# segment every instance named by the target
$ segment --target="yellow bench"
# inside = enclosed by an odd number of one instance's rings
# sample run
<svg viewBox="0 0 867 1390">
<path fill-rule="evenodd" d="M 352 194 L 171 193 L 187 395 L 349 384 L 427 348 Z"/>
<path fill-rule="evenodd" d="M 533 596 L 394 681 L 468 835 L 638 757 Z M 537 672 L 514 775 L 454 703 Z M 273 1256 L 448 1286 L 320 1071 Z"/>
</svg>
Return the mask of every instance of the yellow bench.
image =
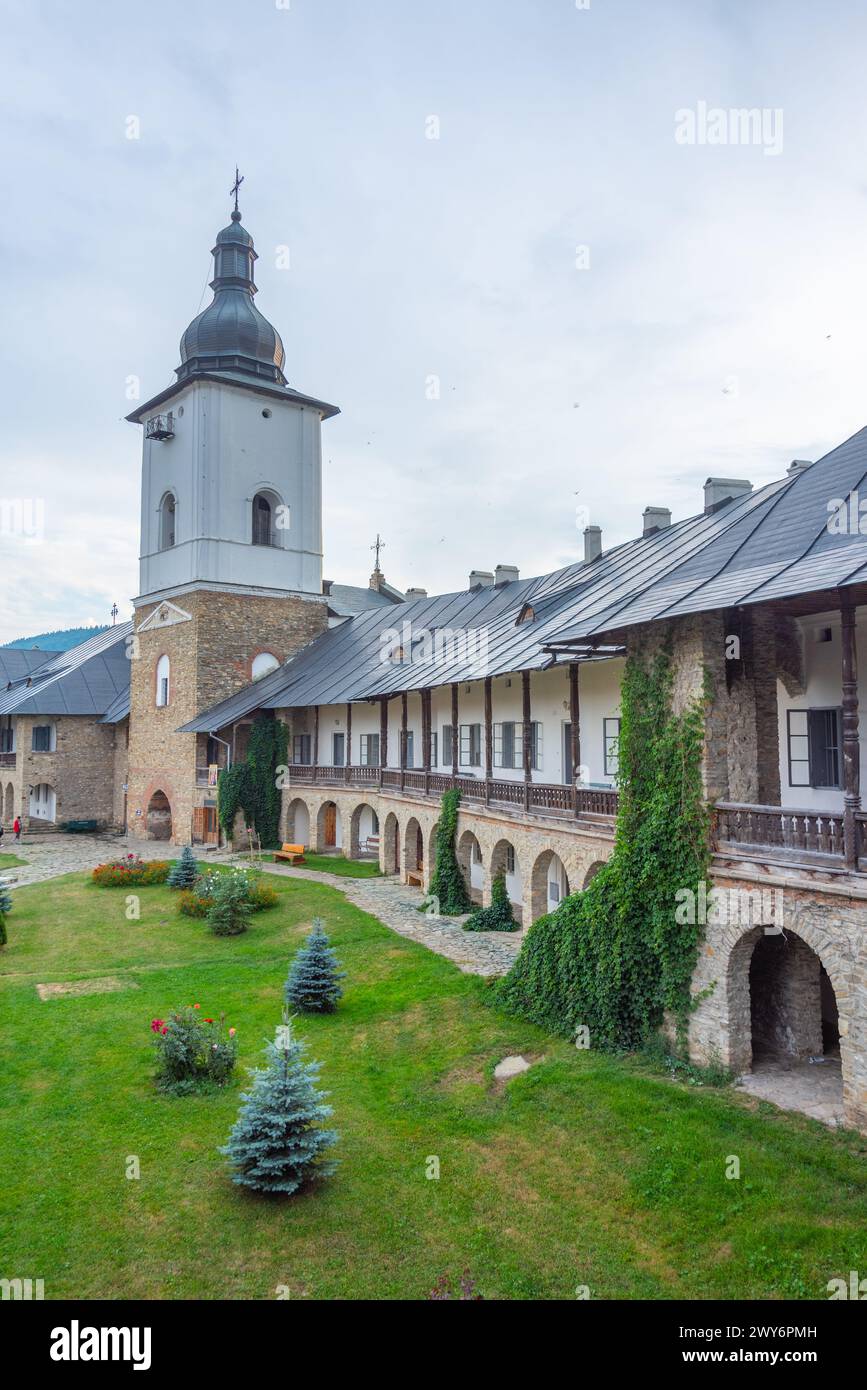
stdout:
<svg viewBox="0 0 867 1390">
<path fill-rule="evenodd" d="M 304 863 L 304 845 L 298 844 L 283 843 L 280 851 L 275 852 L 273 857 L 275 861 L 286 861 L 290 863 Z"/>
<path fill-rule="evenodd" d="M 408 885 L 423 888 L 423 873 L 419 870 L 407 870 L 405 874 L 405 880 Z"/>
</svg>

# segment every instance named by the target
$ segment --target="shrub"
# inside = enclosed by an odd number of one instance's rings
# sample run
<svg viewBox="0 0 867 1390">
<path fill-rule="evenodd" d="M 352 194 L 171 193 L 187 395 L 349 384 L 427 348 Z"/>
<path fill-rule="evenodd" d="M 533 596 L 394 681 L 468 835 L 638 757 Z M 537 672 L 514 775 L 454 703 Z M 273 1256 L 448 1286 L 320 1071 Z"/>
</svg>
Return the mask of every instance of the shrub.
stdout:
<svg viewBox="0 0 867 1390">
<path fill-rule="evenodd" d="M 228 875 L 212 870 L 200 876 L 193 886 L 179 894 L 178 909 L 181 914 L 195 918 L 205 918 L 212 904 L 215 885 L 219 879 L 229 877 L 245 885 L 246 899 L 252 912 L 270 909 L 278 903 L 279 897 L 276 891 L 257 874 L 249 870 L 236 868 Z"/>
<path fill-rule="evenodd" d="M 200 1005 L 193 1004 L 172 1012 L 167 1020 L 155 1019 L 150 1024 L 158 1054 L 157 1083 L 160 1089 L 175 1094 L 186 1094 L 206 1086 L 225 1084 L 235 1065 L 237 1048 L 234 1028 L 224 1029 L 224 1015 L 217 1020 L 202 1017 Z"/>
<path fill-rule="evenodd" d="M 130 854 L 120 859 L 110 861 L 95 868 L 92 872 L 92 879 L 98 886 L 126 888 L 132 886 L 147 886 L 166 883 L 171 867 L 170 861 L 144 861 L 136 854 Z"/>
<path fill-rule="evenodd" d="M 321 1128 L 320 1122 L 332 1114 L 332 1107 L 323 1104 L 326 1094 L 316 1089 L 320 1064 L 303 1060 L 305 1045 L 292 1037 L 290 1025 L 286 1023 L 279 1029 L 277 1042 L 267 1044 L 268 1066 L 252 1072 L 253 1084 L 251 1091 L 242 1095 L 243 1104 L 228 1141 L 221 1151 L 227 1155 L 234 1169 L 233 1182 L 270 1195 L 291 1195 L 303 1186 L 334 1171 L 335 1163 L 322 1161 L 322 1154 L 338 1137 L 335 1131 Z"/>
<path fill-rule="evenodd" d="M 508 897 L 504 874 L 495 875 L 492 885 L 492 901 L 490 907 L 474 912 L 464 925 L 464 929 L 470 931 L 489 931 L 512 932 L 518 930 L 518 925 L 514 920 L 511 903 Z"/>
<path fill-rule="evenodd" d="M 199 864 L 190 846 L 184 846 L 181 858 L 172 865 L 167 880 L 168 886 L 174 889 L 191 889 L 199 876 Z"/>
<path fill-rule="evenodd" d="M 292 964 L 284 989 L 284 997 L 288 1005 L 304 1012 L 315 1013 L 332 1013 L 343 993 L 339 981 L 345 977 L 323 927 L 321 919 L 317 917 L 313 922 L 313 928 L 304 945 L 298 952 Z"/>
<path fill-rule="evenodd" d="M 247 930 L 248 922 L 252 909 L 248 900 L 248 886 L 245 878 L 234 874 L 214 876 L 210 897 L 210 901 L 206 914 L 207 922 L 214 934 L 221 936 L 238 935 Z"/>
<path fill-rule="evenodd" d="M 0 883 L 0 946 L 7 944 L 8 938 L 6 928 L 6 916 L 12 909 L 13 904 L 12 895 L 8 887 L 5 883 Z"/>
</svg>

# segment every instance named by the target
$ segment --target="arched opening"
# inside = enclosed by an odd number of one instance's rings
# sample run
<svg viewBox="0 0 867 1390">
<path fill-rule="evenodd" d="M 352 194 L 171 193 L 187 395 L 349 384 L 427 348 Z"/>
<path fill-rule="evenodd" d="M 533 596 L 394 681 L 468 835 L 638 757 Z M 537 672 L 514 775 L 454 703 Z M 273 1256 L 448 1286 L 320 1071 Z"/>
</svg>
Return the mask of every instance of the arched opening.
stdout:
<svg viewBox="0 0 867 1390">
<path fill-rule="evenodd" d="M 367 803 L 361 803 L 353 810 L 350 822 L 350 857 L 354 859 L 359 857 L 378 858 L 379 852 L 379 818 L 374 809 Z"/>
<path fill-rule="evenodd" d="M 272 652 L 260 652 L 253 659 L 251 666 L 251 678 L 254 683 L 278 668 L 280 663 L 277 657 Z"/>
<path fill-rule="evenodd" d="M 155 694 L 155 702 L 158 707 L 164 707 L 169 704 L 170 694 L 170 658 L 164 653 L 159 659 L 157 663 L 155 678 L 156 687 Z"/>
<path fill-rule="evenodd" d="M 384 874 L 393 875 L 398 873 L 400 869 L 400 831 L 397 816 L 391 811 L 386 818 L 384 825 L 383 840 L 383 862 Z"/>
<path fill-rule="evenodd" d="M 253 499 L 252 508 L 252 544 L 263 546 L 276 546 L 278 542 L 277 532 L 275 523 L 277 500 L 272 493 L 258 492 Z"/>
<path fill-rule="evenodd" d="M 295 798 L 287 805 L 285 820 L 284 839 L 286 843 L 300 844 L 307 848 L 310 843 L 310 815 L 308 805 L 299 798 Z"/>
<path fill-rule="evenodd" d="M 459 836 L 457 846 L 457 858 L 471 901 L 475 904 L 481 905 L 483 896 L 484 874 L 481 847 L 475 835 L 467 829 Z"/>
<path fill-rule="evenodd" d="M 56 796 L 53 787 L 46 783 L 39 783 L 31 788 L 29 803 L 29 816 L 31 820 L 38 820 L 47 823 L 53 823 L 56 815 Z"/>
<path fill-rule="evenodd" d="M 407 878 L 411 875 L 418 877 L 423 876 L 424 868 L 424 839 L 422 829 L 416 817 L 411 817 L 407 823 L 404 834 L 404 872 Z"/>
<path fill-rule="evenodd" d="M 843 1085 L 840 1024 L 836 992 L 819 954 L 799 935 L 788 929 L 758 926 L 743 935 L 731 953 L 728 975 L 729 994 L 730 1064 L 734 1070 L 743 1072 L 740 1083 L 744 1089 L 787 1109 L 797 1110 L 827 1122 L 839 1122 L 843 1115 Z"/>
<path fill-rule="evenodd" d="M 591 882 L 602 867 L 605 861 L 595 861 L 588 869 L 584 877 L 582 888 L 586 889 Z"/>
<path fill-rule="evenodd" d="M 11 823 L 14 819 L 14 790 L 12 782 L 7 784 L 5 792 L 5 819 Z"/>
<path fill-rule="evenodd" d="M 176 540 L 176 517 L 177 505 L 174 493 L 167 491 L 160 504 L 159 527 L 159 550 L 164 550 L 174 547 Z"/>
<path fill-rule="evenodd" d="M 523 924 L 523 883 L 520 864 L 514 846 L 508 840 L 502 839 L 495 845 L 491 859 L 491 882 L 500 874 L 504 875 L 506 889 L 512 908 L 513 917 L 518 924 Z"/>
<path fill-rule="evenodd" d="M 147 807 L 146 826 L 148 839 L 166 841 L 171 840 L 172 832 L 172 815 L 170 803 L 165 793 L 161 790 L 156 790 L 151 797 Z"/>
<path fill-rule="evenodd" d="M 566 870 L 560 858 L 552 851 L 548 850 L 539 855 L 533 868 L 531 882 L 531 914 L 534 922 L 540 917 L 555 910 L 570 891 Z"/>
<path fill-rule="evenodd" d="M 340 811 L 335 801 L 326 801 L 320 807 L 317 818 L 317 848 L 320 852 L 327 853 L 332 852 L 340 848 L 342 844 L 342 828 Z"/>
</svg>

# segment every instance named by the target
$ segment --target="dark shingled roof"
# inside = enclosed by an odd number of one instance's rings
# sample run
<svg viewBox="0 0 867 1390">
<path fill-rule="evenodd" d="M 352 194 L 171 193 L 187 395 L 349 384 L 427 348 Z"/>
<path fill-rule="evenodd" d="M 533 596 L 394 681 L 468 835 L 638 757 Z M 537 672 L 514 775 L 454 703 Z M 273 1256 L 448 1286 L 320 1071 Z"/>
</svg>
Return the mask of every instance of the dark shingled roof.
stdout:
<svg viewBox="0 0 867 1390">
<path fill-rule="evenodd" d="M 627 627 L 674 616 L 760 602 L 867 582 L 867 535 L 835 535 L 828 529 L 831 503 L 862 487 L 867 503 L 867 432 L 865 428 L 812 466 L 733 501 L 711 514 L 703 513 L 610 550 L 593 561 L 579 563 L 538 578 L 409 602 L 396 608 L 363 612 L 325 633 L 281 669 L 203 713 L 183 729 L 204 731 L 221 727 L 255 710 L 343 702 L 542 667 L 567 643 L 577 659 L 592 659 L 597 643 L 614 640 Z M 486 651 L 429 662 L 382 663 L 382 634 L 406 624 L 413 630 L 465 629 L 485 633 Z M 528 602 L 536 617 L 517 626 L 517 617 Z"/>
<path fill-rule="evenodd" d="M 131 621 L 107 629 L 76 647 L 61 653 L 41 655 L 49 657 L 40 667 L 8 689 L 0 692 L 0 714 L 53 715 L 102 715 L 123 691 L 129 691 L 130 671 L 125 639 L 134 629 Z"/>
</svg>

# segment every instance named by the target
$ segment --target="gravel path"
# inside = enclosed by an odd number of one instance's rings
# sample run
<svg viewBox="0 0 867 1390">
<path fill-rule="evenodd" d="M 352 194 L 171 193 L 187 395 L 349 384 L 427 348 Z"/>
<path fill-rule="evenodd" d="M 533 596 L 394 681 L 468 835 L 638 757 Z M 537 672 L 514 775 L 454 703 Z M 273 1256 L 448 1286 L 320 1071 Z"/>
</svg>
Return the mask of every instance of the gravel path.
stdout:
<svg viewBox="0 0 867 1390">
<path fill-rule="evenodd" d="M 25 861 L 24 866 L 12 866 L 0 870 L 0 876 L 13 880 L 13 887 L 45 881 L 68 873 L 86 871 L 102 863 L 129 853 L 136 853 L 146 860 L 178 858 L 180 852 L 177 847 L 156 841 L 142 842 L 123 837 L 70 835 L 58 834 L 30 840 L 26 835 L 21 844 L 15 844 L 11 835 L 5 834 L 0 845 L 0 853 L 12 854 Z M 209 862 L 228 858 L 225 854 L 200 855 Z"/>
<path fill-rule="evenodd" d="M 510 969 L 520 949 L 523 933 L 467 933 L 461 928 L 467 917 L 434 917 L 417 911 L 425 895 L 419 889 L 403 884 L 395 877 L 355 879 L 334 876 L 321 872 L 263 862 L 261 867 L 268 872 L 323 883 L 340 891 L 356 906 L 372 915 L 395 932 L 418 942 L 455 963 L 462 971 L 483 976 L 502 975 Z"/>
</svg>

